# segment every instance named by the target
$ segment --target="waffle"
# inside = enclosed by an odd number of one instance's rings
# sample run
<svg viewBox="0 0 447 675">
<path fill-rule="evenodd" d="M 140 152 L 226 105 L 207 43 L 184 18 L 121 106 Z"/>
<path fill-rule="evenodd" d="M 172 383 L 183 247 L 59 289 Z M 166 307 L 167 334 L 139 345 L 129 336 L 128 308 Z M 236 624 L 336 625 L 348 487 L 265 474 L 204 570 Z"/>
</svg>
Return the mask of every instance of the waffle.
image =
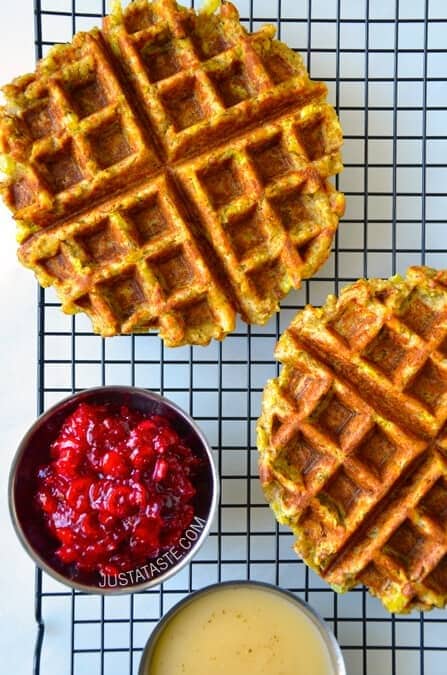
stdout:
<svg viewBox="0 0 447 675">
<path fill-rule="evenodd" d="M 96 332 L 104 336 L 158 329 L 167 346 L 208 343 L 212 338 L 221 339 L 234 328 L 238 312 L 246 322 L 264 324 L 278 307 L 279 299 L 315 272 L 326 259 L 345 202 L 327 180 L 341 169 L 341 130 L 333 108 L 326 103 L 326 86 L 310 80 L 300 57 L 274 38 L 274 29 L 270 25 L 251 35 L 241 25 L 236 7 L 224 1 L 218 14 L 183 9 L 171 0 L 136 0 L 124 12 L 119 6 L 104 21 L 103 28 L 77 34 L 71 44 L 55 46 L 31 75 L 22 76 L 3 89 L 8 103 L 0 111 L 0 162 L 7 177 L 1 191 L 18 224 L 19 260 L 34 271 L 42 287 L 54 286 L 66 313 L 86 312 Z"/>
<path fill-rule="evenodd" d="M 404 279 L 398 276 L 385 280 L 360 280 L 344 289 L 338 299 L 331 295 L 322 309 L 309 306 L 298 313 L 277 344 L 276 357 L 283 365 L 280 376 L 266 384 L 258 433 L 261 484 L 279 522 L 290 526 L 297 538 L 295 548 L 307 564 L 340 593 L 362 583 L 391 611 L 404 612 L 447 605 L 447 272 L 413 266 Z"/>
</svg>

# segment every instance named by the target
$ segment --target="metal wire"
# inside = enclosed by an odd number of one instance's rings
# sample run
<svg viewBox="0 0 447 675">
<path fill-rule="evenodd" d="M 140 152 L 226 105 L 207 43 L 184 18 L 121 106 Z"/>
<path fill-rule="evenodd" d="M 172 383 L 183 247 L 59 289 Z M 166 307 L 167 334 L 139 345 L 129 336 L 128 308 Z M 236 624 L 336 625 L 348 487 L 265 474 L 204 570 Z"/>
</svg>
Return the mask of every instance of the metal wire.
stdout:
<svg viewBox="0 0 447 675">
<path fill-rule="evenodd" d="M 360 276 L 387 276 L 417 262 L 447 267 L 447 249 L 441 227 L 445 225 L 447 170 L 445 125 L 438 116 L 447 106 L 446 79 L 438 61 L 447 50 L 439 36 L 447 27 L 447 12 L 441 1 L 343 0 L 236 0 L 247 28 L 254 29 L 265 20 L 277 24 L 278 35 L 304 56 L 312 77 L 326 81 L 345 132 L 345 172 L 334 182 L 346 194 L 348 210 L 337 234 L 330 260 L 316 277 L 283 301 L 281 312 L 265 328 L 239 326 L 222 344 L 167 350 L 155 334 L 105 340 L 93 335 L 85 317 L 64 318 L 52 291 L 38 290 L 38 413 L 66 394 L 97 384 L 132 384 L 155 389 L 178 402 L 199 422 L 214 448 L 222 485 L 222 501 L 214 527 L 204 548 L 190 566 L 159 588 L 119 598 L 101 598 L 67 590 L 36 570 L 35 618 L 38 626 L 33 674 L 90 675 L 134 675 L 145 640 L 162 615 L 180 598 L 207 583 L 241 577 L 271 581 L 297 593 L 319 610 L 333 628 L 344 651 L 349 675 L 442 675 L 445 669 L 447 615 L 439 611 L 402 616 L 389 616 L 361 587 L 344 596 L 337 596 L 300 561 L 291 550 L 292 535 L 275 523 L 259 492 L 254 429 L 264 382 L 278 373 L 278 364 L 273 361 L 273 346 L 295 312 L 307 303 L 321 304 L 327 295 Z M 67 34 L 93 26 L 106 11 L 106 0 L 35 0 L 36 57 L 41 58 L 51 45 L 67 39 Z M 44 631 L 45 622 L 55 621 L 60 628 L 56 648 L 56 636 Z"/>
</svg>

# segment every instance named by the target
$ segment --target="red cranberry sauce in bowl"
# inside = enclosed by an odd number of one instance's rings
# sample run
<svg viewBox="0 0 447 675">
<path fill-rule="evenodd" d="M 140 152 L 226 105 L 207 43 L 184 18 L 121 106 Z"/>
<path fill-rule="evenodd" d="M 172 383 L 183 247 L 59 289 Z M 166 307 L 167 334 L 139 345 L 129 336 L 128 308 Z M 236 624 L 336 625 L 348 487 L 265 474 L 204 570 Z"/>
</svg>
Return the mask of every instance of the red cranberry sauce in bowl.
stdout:
<svg viewBox="0 0 447 675">
<path fill-rule="evenodd" d="M 105 387 L 83 392 L 63 402 L 39 419 L 22 443 L 11 483 L 11 508 L 19 535 L 38 563 L 51 573 L 55 572 L 71 584 L 84 590 L 128 591 L 158 583 L 186 561 L 206 533 L 216 500 L 216 481 L 208 446 L 191 420 L 171 403 L 149 392 L 123 387 Z"/>
<path fill-rule="evenodd" d="M 36 503 L 37 510 L 42 512 L 47 529 L 61 543 L 54 553 L 63 563 L 71 563 L 90 572 L 98 571 L 110 575 L 136 568 L 178 543 L 184 531 L 194 519 L 194 473 L 200 466 L 200 461 L 182 441 L 167 419 L 159 415 L 148 416 L 124 406 L 96 405 L 81 403 L 65 421 L 58 436 L 51 446 L 51 461 L 38 469 Z"/>
</svg>

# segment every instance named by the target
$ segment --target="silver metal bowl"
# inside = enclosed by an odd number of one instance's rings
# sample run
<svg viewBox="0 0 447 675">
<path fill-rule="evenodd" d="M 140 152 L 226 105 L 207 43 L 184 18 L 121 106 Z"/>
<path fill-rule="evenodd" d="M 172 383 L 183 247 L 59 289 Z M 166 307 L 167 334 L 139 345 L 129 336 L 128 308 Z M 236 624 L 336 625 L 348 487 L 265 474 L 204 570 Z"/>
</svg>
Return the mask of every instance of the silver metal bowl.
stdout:
<svg viewBox="0 0 447 675">
<path fill-rule="evenodd" d="M 61 401 L 38 418 L 21 441 L 11 467 L 9 483 L 9 506 L 14 527 L 23 546 L 39 567 L 59 581 L 81 591 L 108 594 L 128 593 L 144 589 L 164 582 L 186 565 L 201 547 L 209 531 L 219 498 L 219 483 L 209 444 L 200 429 L 190 417 L 174 403 L 163 397 L 147 390 L 124 386 L 109 386 L 85 390 Z M 65 565 L 54 555 L 58 544 L 47 531 L 43 522 L 39 518 L 33 505 L 36 483 L 36 468 L 50 459 L 50 446 L 57 436 L 64 421 L 80 403 L 125 405 L 147 414 L 158 414 L 166 417 L 181 437 L 202 460 L 203 468 L 194 481 L 197 493 L 194 499 L 195 518 L 176 546 L 138 569 L 116 575 L 78 573 L 74 565 Z"/>
<path fill-rule="evenodd" d="M 142 655 L 139 668 L 138 675 L 148 675 L 150 672 L 149 668 L 157 642 L 170 621 L 188 605 L 195 602 L 198 598 L 224 588 L 237 588 L 250 586 L 259 587 L 280 595 L 296 606 L 314 625 L 327 646 L 334 675 L 346 675 L 346 668 L 340 647 L 334 635 L 322 618 L 311 606 L 290 592 L 268 583 L 253 581 L 241 580 L 218 583 L 206 587 L 189 595 L 171 608 L 159 622 L 150 636 Z"/>
</svg>

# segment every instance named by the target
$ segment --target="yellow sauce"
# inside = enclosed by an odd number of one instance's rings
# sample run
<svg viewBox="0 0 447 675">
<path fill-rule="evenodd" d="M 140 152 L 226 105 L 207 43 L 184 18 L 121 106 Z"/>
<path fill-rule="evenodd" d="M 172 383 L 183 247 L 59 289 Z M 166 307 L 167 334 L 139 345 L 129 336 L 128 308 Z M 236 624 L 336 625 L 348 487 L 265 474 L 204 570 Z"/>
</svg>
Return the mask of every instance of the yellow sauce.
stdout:
<svg viewBox="0 0 447 675">
<path fill-rule="evenodd" d="M 285 597 L 258 586 L 253 587 L 221 588 L 199 597 L 177 613 L 167 625 L 156 644 L 151 661 L 146 671 L 148 675 L 335 675 L 327 647 L 317 628 L 298 607 Z"/>
</svg>

